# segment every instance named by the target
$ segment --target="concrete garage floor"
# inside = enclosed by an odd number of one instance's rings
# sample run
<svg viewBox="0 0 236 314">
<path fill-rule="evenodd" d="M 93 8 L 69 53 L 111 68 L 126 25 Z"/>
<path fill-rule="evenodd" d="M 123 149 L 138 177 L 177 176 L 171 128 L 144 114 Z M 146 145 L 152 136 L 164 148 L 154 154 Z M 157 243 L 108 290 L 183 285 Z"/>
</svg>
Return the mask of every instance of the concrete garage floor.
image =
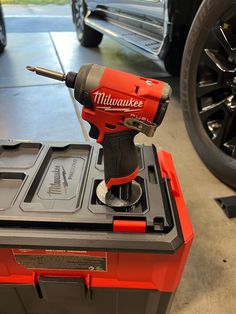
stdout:
<svg viewBox="0 0 236 314">
<path fill-rule="evenodd" d="M 87 133 L 88 127 L 80 118 L 80 106 L 72 100 L 70 92 L 61 84 L 39 77 L 24 70 L 26 65 L 38 65 L 64 71 L 77 70 L 81 64 L 93 62 L 136 73 L 140 75 L 163 79 L 169 82 L 174 90 L 173 96 L 164 122 L 159 128 L 154 138 L 149 139 L 139 134 L 136 139 L 137 143 L 154 144 L 159 148 L 167 150 L 172 153 L 191 219 L 195 232 L 195 238 L 182 281 L 175 298 L 171 313 L 176 314 L 202 313 L 223 314 L 236 314 L 236 252 L 235 248 L 236 230 L 236 220 L 229 220 L 215 203 L 213 198 L 234 194 L 234 192 L 221 183 L 210 173 L 199 159 L 194 150 L 186 133 L 183 121 L 179 99 L 178 80 L 171 77 L 167 74 L 157 65 L 130 50 L 125 48 L 106 38 L 98 49 L 86 49 L 78 45 L 75 33 L 29 33 L 15 34 L 11 33 L 8 37 L 8 47 L 5 53 L 0 56 L 0 138 L 43 140 L 55 140 L 88 141 Z"/>
</svg>

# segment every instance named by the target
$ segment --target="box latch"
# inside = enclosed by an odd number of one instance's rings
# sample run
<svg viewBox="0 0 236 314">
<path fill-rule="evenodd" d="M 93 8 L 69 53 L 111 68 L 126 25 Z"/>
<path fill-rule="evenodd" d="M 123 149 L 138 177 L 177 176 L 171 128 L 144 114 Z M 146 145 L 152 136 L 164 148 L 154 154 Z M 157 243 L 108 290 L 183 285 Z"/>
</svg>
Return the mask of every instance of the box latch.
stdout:
<svg viewBox="0 0 236 314">
<path fill-rule="evenodd" d="M 137 233 L 142 233 L 146 232 L 146 221 L 142 221 L 126 220 L 119 220 L 115 219 L 113 222 L 113 232 L 118 232 Z"/>
</svg>

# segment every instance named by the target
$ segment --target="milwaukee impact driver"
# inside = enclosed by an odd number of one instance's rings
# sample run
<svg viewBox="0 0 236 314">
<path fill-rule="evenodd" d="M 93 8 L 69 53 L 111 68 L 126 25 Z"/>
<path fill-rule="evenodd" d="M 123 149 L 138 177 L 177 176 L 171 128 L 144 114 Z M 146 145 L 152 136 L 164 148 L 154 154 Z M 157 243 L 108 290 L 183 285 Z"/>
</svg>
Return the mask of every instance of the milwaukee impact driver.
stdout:
<svg viewBox="0 0 236 314">
<path fill-rule="evenodd" d="M 37 74 L 61 81 L 65 81 L 66 86 L 74 89 L 74 97 L 83 107 L 82 114 L 82 118 L 88 122 L 91 127 L 89 135 L 102 145 L 104 157 L 104 168 L 105 180 L 100 183 L 97 188 L 97 196 L 102 203 L 114 208 L 122 208 L 127 210 L 137 203 L 142 195 L 142 191 L 139 183 L 134 180 L 138 175 L 139 171 L 137 150 L 134 143 L 134 138 L 137 133 L 141 132 L 149 136 L 153 136 L 157 127 L 161 124 L 168 105 L 171 92 L 171 89 L 168 84 L 161 81 L 137 76 L 95 64 L 85 64 L 80 69 L 78 73 L 74 72 L 69 72 L 65 74 L 39 67 L 28 66 L 27 69 Z"/>
</svg>

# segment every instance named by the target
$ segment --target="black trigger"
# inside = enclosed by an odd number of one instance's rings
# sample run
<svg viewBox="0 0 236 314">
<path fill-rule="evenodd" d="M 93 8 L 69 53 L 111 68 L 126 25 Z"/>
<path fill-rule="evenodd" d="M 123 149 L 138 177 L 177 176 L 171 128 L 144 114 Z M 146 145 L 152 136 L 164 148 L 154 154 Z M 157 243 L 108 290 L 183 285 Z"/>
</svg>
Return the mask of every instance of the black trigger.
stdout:
<svg viewBox="0 0 236 314">
<path fill-rule="evenodd" d="M 92 124 L 89 123 L 91 127 L 90 131 L 89 132 L 89 136 L 92 138 L 97 139 L 99 136 L 99 131 L 97 127 Z"/>
</svg>

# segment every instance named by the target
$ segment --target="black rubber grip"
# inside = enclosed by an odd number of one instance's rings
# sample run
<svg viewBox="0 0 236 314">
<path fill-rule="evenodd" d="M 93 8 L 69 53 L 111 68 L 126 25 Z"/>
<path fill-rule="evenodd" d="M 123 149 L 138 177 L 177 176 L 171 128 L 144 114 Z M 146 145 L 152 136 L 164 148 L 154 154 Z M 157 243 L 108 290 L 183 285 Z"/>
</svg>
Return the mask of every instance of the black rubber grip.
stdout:
<svg viewBox="0 0 236 314">
<path fill-rule="evenodd" d="M 104 154 L 104 162 L 105 182 L 107 183 L 113 178 L 120 178 L 128 176 L 132 174 L 137 169 L 138 165 L 138 159 L 137 152 L 136 148 L 134 144 L 134 138 L 137 133 L 136 131 L 124 131 L 126 132 L 113 133 L 109 134 L 105 134 L 104 139 L 102 143 Z"/>
</svg>

